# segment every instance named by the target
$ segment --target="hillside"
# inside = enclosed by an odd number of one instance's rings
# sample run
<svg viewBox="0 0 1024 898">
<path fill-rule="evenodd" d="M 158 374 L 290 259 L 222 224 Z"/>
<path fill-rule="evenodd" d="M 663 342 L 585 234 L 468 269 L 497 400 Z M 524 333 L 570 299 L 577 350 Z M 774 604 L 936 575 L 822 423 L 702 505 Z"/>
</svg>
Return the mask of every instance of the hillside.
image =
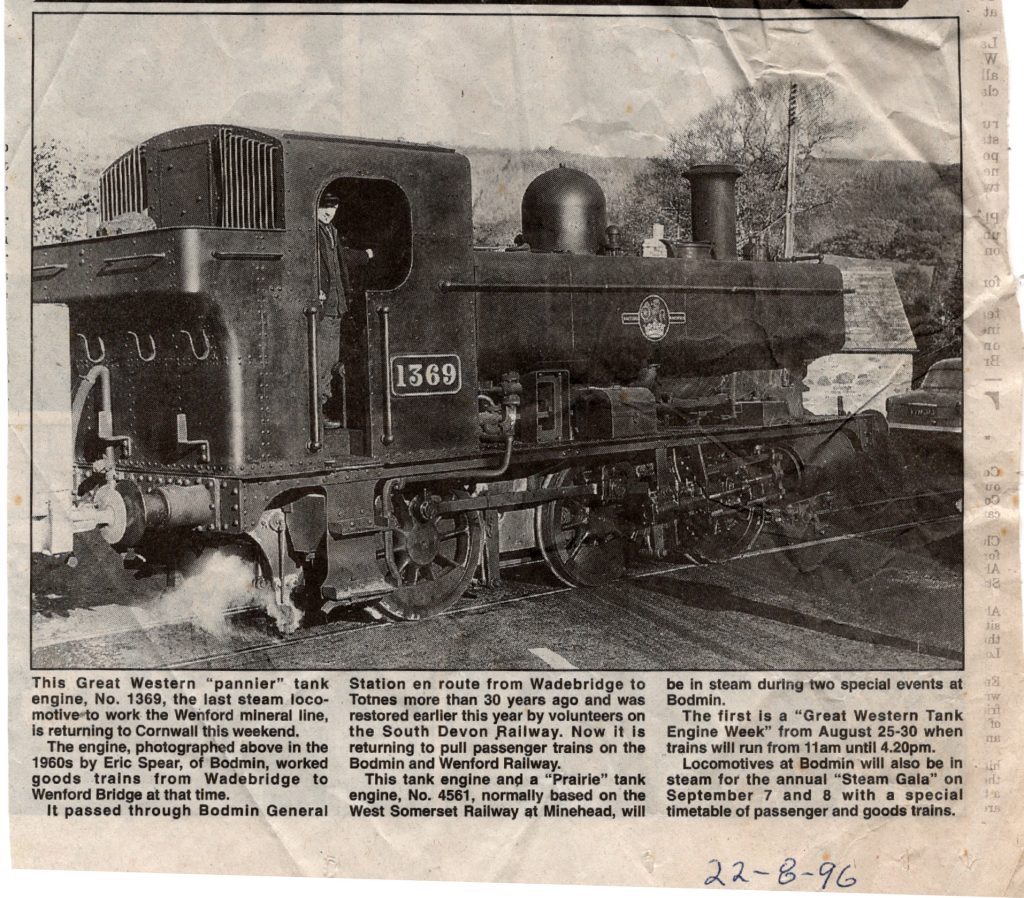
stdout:
<svg viewBox="0 0 1024 898">
<path fill-rule="evenodd" d="M 940 263 L 959 251 L 961 206 L 959 166 L 900 161 L 866 162 L 851 160 L 820 160 L 812 167 L 811 176 L 831 183 L 837 190 L 839 201 L 834 208 L 823 211 L 812 220 L 800 222 L 806 246 L 832 251 L 832 244 L 842 242 L 845 254 L 905 261 Z"/>
<path fill-rule="evenodd" d="M 797 217 L 797 249 L 801 251 L 892 261 L 899 289 L 920 351 L 914 360 L 917 377 L 936 359 L 960 353 L 962 306 L 960 167 L 916 162 L 831 159 L 814 161 L 801 186 L 813 192 L 818 184 L 831 189 L 821 192 L 837 197 L 833 205 Z M 476 244 L 507 247 L 520 229 L 520 200 L 531 179 L 560 163 L 587 172 L 605 188 L 610 222 L 621 226 L 629 247 L 651 231 L 652 221 L 644 218 L 657 203 L 644 202 L 646 186 L 658 180 L 644 177 L 651 163 L 637 158 L 588 156 L 555 150 L 505 151 L 470 147 L 463 149 L 472 165 L 472 201 Z M 106 160 L 50 140 L 36 148 L 34 240 L 36 244 L 77 239 L 87 235 L 87 221 L 97 208 L 96 185 Z"/>
<path fill-rule="evenodd" d="M 816 160 L 808 176 L 811 181 L 830 181 L 840 195 L 836 207 L 797 217 L 798 249 L 807 252 L 816 251 L 934 265 L 959 253 L 960 227 L 959 166 L 934 166 L 924 162 L 838 160 Z M 606 158 L 565 153 L 554 149 L 527 152 L 462 149 L 472 164 L 474 229 L 478 243 L 505 245 L 520 228 L 520 198 L 533 177 L 562 163 L 586 172 L 600 182 L 606 193 L 610 223 L 624 224 L 636 178 L 647 168 L 647 160 L 625 157 Z M 649 222 L 641 228 L 649 234 Z"/>
<path fill-rule="evenodd" d="M 954 251 L 958 254 L 960 231 L 959 167 L 900 161 L 816 160 L 808 179 L 832 182 L 840 197 L 835 207 L 797 218 L 798 244 L 801 251 L 819 251 L 933 265 L 948 262 Z M 525 151 L 467 148 L 461 150 L 471 161 L 474 228 L 477 242 L 487 245 L 507 245 L 520 229 L 520 199 L 530 181 L 542 172 L 562 164 L 587 172 L 601 184 L 607 196 L 609 221 L 624 225 L 636 179 L 648 166 L 647 160 L 628 157 L 602 157 L 568 153 L 555 149 Z M 106 161 L 70 146 L 49 142 L 37 149 L 37 242 L 85 236 L 84 221 L 66 221 L 68 210 L 95 204 L 95 186 Z M 59 236 L 53 233 L 51 218 L 64 215 Z M 649 234 L 649 222 L 635 223 Z"/>
<path fill-rule="evenodd" d="M 626 157 L 601 157 L 562 152 L 556 149 L 528 151 L 500 151 L 476 148 L 466 148 L 461 150 L 471 161 L 474 228 L 477 242 L 482 245 L 508 245 L 520 228 L 520 201 L 527 186 L 537 175 L 563 164 L 585 172 L 601 183 L 606 195 L 610 222 L 621 222 L 634 179 L 647 165 L 646 159 Z"/>
</svg>

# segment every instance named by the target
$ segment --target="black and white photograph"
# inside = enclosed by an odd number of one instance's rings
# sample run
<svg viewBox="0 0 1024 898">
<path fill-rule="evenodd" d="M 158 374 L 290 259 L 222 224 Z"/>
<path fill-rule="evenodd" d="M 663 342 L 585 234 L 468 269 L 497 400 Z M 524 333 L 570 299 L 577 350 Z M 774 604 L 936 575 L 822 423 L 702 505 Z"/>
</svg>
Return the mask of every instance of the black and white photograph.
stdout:
<svg viewBox="0 0 1024 898">
<path fill-rule="evenodd" d="M 33 669 L 819 671 L 960 670 L 964 667 L 962 130 L 956 18 L 758 17 L 500 14 L 163 15 L 143 12 L 37 15 L 33 55 L 31 658 Z"/>
</svg>

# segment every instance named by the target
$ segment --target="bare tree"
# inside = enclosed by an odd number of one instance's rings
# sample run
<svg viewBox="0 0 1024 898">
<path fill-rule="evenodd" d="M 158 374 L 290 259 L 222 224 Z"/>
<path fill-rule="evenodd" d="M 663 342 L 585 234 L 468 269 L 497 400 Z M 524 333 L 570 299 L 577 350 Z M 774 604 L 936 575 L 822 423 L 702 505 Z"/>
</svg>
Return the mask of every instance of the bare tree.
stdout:
<svg viewBox="0 0 1024 898">
<path fill-rule="evenodd" d="M 773 248 L 782 244 L 780 223 L 785 211 L 789 80 L 767 80 L 737 91 L 697 115 L 684 130 L 670 135 L 668 154 L 651 159 L 647 170 L 635 180 L 626 228 L 632 239 L 648 234 L 654 222 L 666 224 L 669 235 L 683 240 L 689 237 L 689 192 L 683 173 L 692 165 L 704 162 L 721 162 L 739 165 L 745 173 L 737 185 L 738 223 L 740 245 L 758 236 L 768 240 Z M 835 91 L 829 83 L 818 81 L 800 84 L 796 211 L 802 214 L 832 204 L 837 196 L 827 183 L 807 177 L 812 161 L 830 143 L 853 134 L 853 122 L 837 114 Z"/>
</svg>

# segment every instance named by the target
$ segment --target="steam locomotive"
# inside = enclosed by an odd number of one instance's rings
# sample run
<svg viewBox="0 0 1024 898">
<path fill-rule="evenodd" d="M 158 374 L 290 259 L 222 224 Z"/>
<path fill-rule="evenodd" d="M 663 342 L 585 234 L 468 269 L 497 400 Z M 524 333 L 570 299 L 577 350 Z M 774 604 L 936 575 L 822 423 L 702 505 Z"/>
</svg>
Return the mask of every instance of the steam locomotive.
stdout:
<svg viewBox="0 0 1024 898">
<path fill-rule="evenodd" d="M 502 514 L 532 509 L 536 546 L 554 575 L 570 585 L 606 583 L 643 558 L 722 561 L 750 548 L 768 521 L 796 526 L 811 519 L 836 483 L 886 436 L 884 419 L 874 413 L 813 416 L 803 409 L 800 390 L 808 361 L 839 350 L 845 341 L 842 274 L 831 265 L 737 258 L 735 166 L 703 165 L 690 169 L 693 241 L 667 247 L 664 258 L 629 257 L 618 245 L 599 185 L 582 172 L 562 167 L 536 177 L 522 198 L 522 239 L 504 252 L 473 248 L 470 163 L 456 152 L 434 146 L 223 126 L 196 126 L 161 133 L 119 157 L 101 176 L 99 237 L 36 249 L 33 260 L 34 448 L 33 551 L 59 556 L 74 552 L 74 534 L 97 529 L 115 552 L 150 571 L 175 572 L 189 555 L 225 543 L 244 546 L 283 610 L 302 604 L 322 610 L 373 603 L 397 619 L 434 615 L 464 595 L 481 564 L 495 576 Z M 372 262 L 348 281 L 340 318 L 322 300 L 316 209 L 327 189 L 340 198 L 336 236 L 350 247 L 373 249 Z"/>
</svg>

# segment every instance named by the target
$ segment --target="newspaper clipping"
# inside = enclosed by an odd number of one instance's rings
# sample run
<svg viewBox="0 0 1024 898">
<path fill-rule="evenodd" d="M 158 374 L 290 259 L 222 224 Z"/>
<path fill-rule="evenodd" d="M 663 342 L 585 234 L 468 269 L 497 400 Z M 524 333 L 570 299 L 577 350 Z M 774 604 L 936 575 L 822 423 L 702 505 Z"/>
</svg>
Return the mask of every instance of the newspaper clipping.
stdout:
<svg viewBox="0 0 1024 898">
<path fill-rule="evenodd" d="M 1022 895 L 1018 505 L 1021 334 L 1007 247 L 1007 59 L 999 0 L 633 5 L 7 2 L 7 174 L 8 178 L 10 814 L 17 867 L 978 895 Z"/>
</svg>

